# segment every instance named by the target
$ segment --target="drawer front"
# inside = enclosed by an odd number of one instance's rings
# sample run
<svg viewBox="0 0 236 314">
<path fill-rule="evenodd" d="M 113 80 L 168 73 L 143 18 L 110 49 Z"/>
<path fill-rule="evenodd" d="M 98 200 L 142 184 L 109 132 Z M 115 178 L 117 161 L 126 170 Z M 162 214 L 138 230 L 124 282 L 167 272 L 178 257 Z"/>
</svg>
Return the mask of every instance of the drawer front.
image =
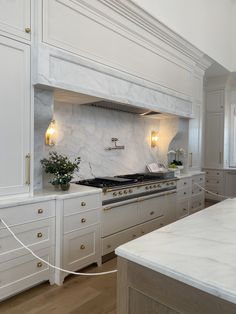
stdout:
<svg viewBox="0 0 236 314">
<path fill-rule="evenodd" d="M 210 178 L 208 177 L 215 178 L 223 178 L 224 174 L 224 172 L 220 170 L 206 170 L 206 178 Z"/>
<path fill-rule="evenodd" d="M 190 189 L 189 187 L 184 187 L 186 188 L 183 188 L 177 191 L 177 199 L 180 200 L 184 199 L 185 198 L 189 198 L 191 196 Z"/>
<path fill-rule="evenodd" d="M 82 197 L 73 198 L 64 200 L 64 215 L 67 215 L 74 214 L 80 211 L 85 211 L 91 209 L 101 208 L 102 204 L 101 197 L 101 195 L 96 193 L 96 194 L 87 195 Z"/>
<path fill-rule="evenodd" d="M 201 187 L 194 185 L 192 188 L 192 196 L 199 195 L 200 194 L 204 195 L 204 193 L 205 193 L 203 189 L 201 189 Z"/>
<path fill-rule="evenodd" d="M 196 197 L 193 197 L 191 201 L 191 205 L 189 211 L 191 213 L 197 210 L 195 209 L 198 209 L 199 210 L 204 208 L 205 206 L 205 202 L 204 197 L 200 196 Z"/>
<path fill-rule="evenodd" d="M 136 200 L 135 202 L 117 206 L 106 206 L 102 209 L 101 214 L 102 238 L 103 237 L 113 234 L 131 227 L 137 224 L 138 224 L 138 203 Z"/>
<path fill-rule="evenodd" d="M 141 236 L 153 231 L 162 227 L 165 225 L 165 221 L 164 217 L 161 217 L 154 219 L 143 224 L 139 226 L 140 230 L 140 234 Z"/>
<path fill-rule="evenodd" d="M 12 226 L 25 223 L 34 221 L 48 218 L 56 216 L 55 215 L 55 202 L 53 201 L 48 201 L 50 202 L 45 202 L 35 203 L 23 205 L 1 209 L 0 210 L 0 214 L 2 219 L 4 219 L 6 223 L 10 226 Z"/>
<path fill-rule="evenodd" d="M 216 185 L 223 186 L 224 182 L 223 178 L 222 177 L 216 178 L 218 177 L 207 177 L 206 180 L 206 186 L 211 185 Z"/>
<path fill-rule="evenodd" d="M 168 216 L 171 212 L 175 212 L 176 200 L 177 198 L 176 193 L 171 193 L 173 194 L 168 194 L 163 196 L 155 197 L 139 202 L 139 223 L 142 223 L 155 218 L 163 216 Z"/>
<path fill-rule="evenodd" d="M 177 181 L 177 190 L 188 187 L 190 187 L 192 182 L 191 179 L 192 178 L 183 178 L 185 179 L 181 179 Z"/>
<path fill-rule="evenodd" d="M 97 224 L 99 221 L 99 211 L 97 210 L 93 210 L 89 211 L 84 211 L 78 214 L 74 214 L 67 216 L 64 217 L 64 232 L 65 234 L 72 231 L 77 230 L 88 227 L 92 225 Z"/>
<path fill-rule="evenodd" d="M 206 189 L 210 192 L 206 192 L 205 195 L 206 199 L 214 200 L 219 201 L 223 200 L 225 198 L 219 195 L 224 195 L 224 189 L 223 185 L 217 184 L 208 184 Z M 208 193 L 211 192 L 215 194 Z"/>
<path fill-rule="evenodd" d="M 196 183 L 202 185 L 206 184 L 205 183 L 205 174 L 201 175 L 194 175 L 192 178 L 192 184 Z"/>
<path fill-rule="evenodd" d="M 128 229 L 113 235 L 107 237 L 102 239 L 102 254 L 103 256 L 114 251 L 117 247 L 140 236 L 140 227 L 138 226 L 134 226 L 136 227 L 130 228 Z"/>
<path fill-rule="evenodd" d="M 34 222 L 22 225 L 15 226 L 11 228 L 12 230 L 23 243 L 28 246 L 34 251 L 52 246 L 54 243 L 54 230 L 55 218 Z M 13 259 L 21 255 L 25 255 L 26 253 L 25 249 L 14 239 L 7 229 L 0 229 L 0 257 L 1 261 L 6 260 Z"/>
<path fill-rule="evenodd" d="M 21 281 L 27 280 L 30 277 L 35 275 L 39 273 L 46 272 L 46 277 L 45 274 L 42 276 L 42 280 L 49 279 L 49 267 L 44 263 L 35 258 L 32 255 L 28 254 L 21 257 L 0 264 L 0 288 L 4 288 L 18 283 Z M 36 251 L 35 253 L 45 260 L 47 261 L 51 260 L 50 249 L 45 249 L 40 251 Z M 1 291 L 0 294 L 1 297 Z"/>
<path fill-rule="evenodd" d="M 112 252 L 119 246 L 125 243 L 135 239 L 150 232 L 155 230 L 164 226 L 165 222 L 163 217 L 159 217 L 150 221 L 128 229 L 120 232 L 116 234 L 106 237 L 102 239 L 102 255 L 105 255 Z"/>
<path fill-rule="evenodd" d="M 177 204 L 176 219 L 179 219 L 189 215 L 189 200 L 182 200 L 184 201 L 179 201 Z"/>
<path fill-rule="evenodd" d="M 98 257 L 100 253 L 99 248 L 100 237 L 99 226 L 95 226 L 81 230 L 69 233 L 64 236 L 64 257 L 63 259 L 64 263 L 64 267 L 72 270 L 76 270 L 90 263 L 95 261 Z"/>
</svg>

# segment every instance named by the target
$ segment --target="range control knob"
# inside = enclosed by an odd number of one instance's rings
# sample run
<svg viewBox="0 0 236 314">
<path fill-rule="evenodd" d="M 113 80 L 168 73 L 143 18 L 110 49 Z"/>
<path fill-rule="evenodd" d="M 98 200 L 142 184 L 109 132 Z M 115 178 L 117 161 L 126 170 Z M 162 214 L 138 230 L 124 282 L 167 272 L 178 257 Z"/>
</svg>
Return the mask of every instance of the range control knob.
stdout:
<svg viewBox="0 0 236 314">
<path fill-rule="evenodd" d="M 148 188 L 152 189 L 154 187 L 151 186 Z"/>
<path fill-rule="evenodd" d="M 117 192 L 113 192 L 113 196 L 117 196 Z"/>
<path fill-rule="evenodd" d="M 129 193 L 133 193 L 133 190 L 131 189 L 129 189 Z"/>
<path fill-rule="evenodd" d="M 124 193 L 121 191 L 119 191 L 119 195 L 122 195 Z"/>
<path fill-rule="evenodd" d="M 147 190 L 150 188 L 147 186 L 144 188 Z"/>
<path fill-rule="evenodd" d="M 158 187 L 157 186 L 156 183 L 153 187 L 154 188 Z"/>
<path fill-rule="evenodd" d="M 127 194 L 129 192 L 126 190 L 124 190 L 124 194 Z"/>
<path fill-rule="evenodd" d="M 161 188 L 162 187 L 161 184 L 157 184 L 159 185 L 156 187 Z"/>
</svg>

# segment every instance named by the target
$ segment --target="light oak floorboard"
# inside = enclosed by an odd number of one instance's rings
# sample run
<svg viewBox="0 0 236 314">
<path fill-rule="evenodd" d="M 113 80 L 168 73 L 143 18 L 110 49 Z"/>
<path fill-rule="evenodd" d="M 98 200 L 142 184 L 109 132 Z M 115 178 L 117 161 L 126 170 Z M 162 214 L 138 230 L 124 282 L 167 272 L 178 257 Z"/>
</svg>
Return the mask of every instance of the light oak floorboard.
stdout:
<svg viewBox="0 0 236 314">
<path fill-rule="evenodd" d="M 89 277 L 75 276 L 70 276 L 66 278 L 63 286 L 59 287 L 55 285 L 52 286 L 48 283 L 44 283 L 0 303 L 0 314 L 42 314 L 48 314 L 46 313 L 55 314 L 116 314 L 116 274 L 109 274 L 111 275 Z M 91 266 L 84 270 L 87 272 L 98 272 L 111 270 L 117 268 L 117 263 L 116 259 L 112 259 L 104 264 L 100 267 Z"/>
</svg>

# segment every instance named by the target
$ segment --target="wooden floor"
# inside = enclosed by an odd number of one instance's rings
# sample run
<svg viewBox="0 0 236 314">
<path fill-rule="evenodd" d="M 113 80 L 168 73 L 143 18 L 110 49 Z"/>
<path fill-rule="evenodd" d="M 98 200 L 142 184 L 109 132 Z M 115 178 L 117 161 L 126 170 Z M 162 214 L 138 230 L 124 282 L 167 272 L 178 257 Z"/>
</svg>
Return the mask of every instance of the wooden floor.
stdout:
<svg viewBox="0 0 236 314">
<path fill-rule="evenodd" d="M 74 276 L 70 276 L 66 278 L 63 286 L 59 287 L 55 285 L 51 287 L 48 282 L 42 284 L 0 303 L 0 314 L 40 314 L 38 313 L 49 314 L 116 314 L 116 274 L 110 274 L 112 275 L 90 277 Z M 104 264 L 99 268 L 94 266 L 86 269 L 86 272 L 96 272 L 112 270 L 116 268 L 116 259 L 112 259 Z"/>
</svg>

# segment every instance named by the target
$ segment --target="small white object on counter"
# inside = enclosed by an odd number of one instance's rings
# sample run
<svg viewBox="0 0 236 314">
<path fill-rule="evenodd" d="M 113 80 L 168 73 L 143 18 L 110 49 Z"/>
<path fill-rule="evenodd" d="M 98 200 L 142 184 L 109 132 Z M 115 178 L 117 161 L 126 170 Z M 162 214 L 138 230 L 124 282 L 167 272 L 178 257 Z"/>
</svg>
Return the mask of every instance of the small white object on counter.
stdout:
<svg viewBox="0 0 236 314">
<path fill-rule="evenodd" d="M 228 199 L 209 208 L 150 233 L 140 238 L 127 243 L 116 249 L 116 254 L 119 256 L 177 280 L 199 289 L 233 303 L 236 303 L 236 199 Z"/>
</svg>

